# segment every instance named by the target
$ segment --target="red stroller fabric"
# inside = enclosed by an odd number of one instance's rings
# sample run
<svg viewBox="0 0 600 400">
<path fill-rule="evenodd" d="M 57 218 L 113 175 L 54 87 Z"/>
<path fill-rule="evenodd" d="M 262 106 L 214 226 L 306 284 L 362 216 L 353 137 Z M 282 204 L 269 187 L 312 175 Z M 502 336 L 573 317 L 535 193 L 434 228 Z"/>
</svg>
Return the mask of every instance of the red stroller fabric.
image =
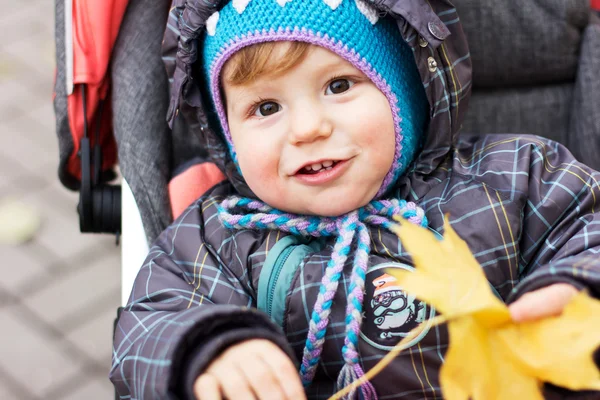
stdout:
<svg viewBox="0 0 600 400">
<path fill-rule="evenodd" d="M 99 141 L 104 153 L 102 170 L 111 169 L 117 163 L 117 155 L 116 146 L 112 130 L 112 111 L 109 99 L 110 93 L 110 84 L 107 72 L 113 47 L 118 35 L 119 29 L 129 0 L 105 0 L 101 2 L 93 0 L 72 0 L 71 24 L 71 38 L 65 38 L 72 43 L 72 84 L 68 88 L 68 119 L 74 147 L 67 164 L 67 170 L 73 176 L 81 180 L 81 167 L 78 155 L 80 141 L 84 134 L 84 118 L 83 99 L 81 88 L 77 86 L 84 83 L 87 87 L 86 116 L 91 144 L 95 146 L 95 131 L 99 128 Z M 65 15 L 66 21 L 68 25 L 69 15 Z M 102 101 L 102 110 L 99 109 Z"/>
</svg>

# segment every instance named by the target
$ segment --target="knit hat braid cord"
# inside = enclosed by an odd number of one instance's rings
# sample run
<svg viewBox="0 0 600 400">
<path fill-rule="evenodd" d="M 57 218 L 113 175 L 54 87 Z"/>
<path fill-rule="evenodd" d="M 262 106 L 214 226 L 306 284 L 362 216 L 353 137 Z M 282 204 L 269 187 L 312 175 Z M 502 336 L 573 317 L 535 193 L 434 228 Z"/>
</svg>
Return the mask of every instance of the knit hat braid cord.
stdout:
<svg viewBox="0 0 600 400">
<path fill-rule="evenodd" d="M 367 225 L 380 226 L 388 229 L 392 224 L 393 217 L 399 215 L 413 223 L 426 227 L 428 222 L 423 210 L 414 203 L 401 200 L 391 200 L 373 201 L 366 206 L 337 218 L 298 215 L 282 212 L 259 201 L 235 196 L 230 196 L 219 205 L 219 217 L 226 228 L 233 229 L 266 229 L 279 230 L 301 236 L 323 237 L 338 236 L 331 257 L 327 265 L 312 313 L 300 371 L 302 381 L 305 386 L 309 386 L 315 375 L 322 351 L 334 297 L 340 281 L 345 263 L 355 242 L 356 248 L 347 296 L 346 319 L 346 333 L 342 353 L 345 364 L 339 374 L 337 384 L 340 389 L 347 386 L 364 375 L 359 358 L 358 346 L 362 319 L 365 283 L 371 239 Z M 364 399 L 376 399 L 377 395 L 371 383 L 367 382 L 359 388 Z M 253 212 L 249 214 L 235 214 L 232 212 L 249 212 Z M 356 392 L 351 392 L 348 397 L 352 398 Z"/>
</svg>

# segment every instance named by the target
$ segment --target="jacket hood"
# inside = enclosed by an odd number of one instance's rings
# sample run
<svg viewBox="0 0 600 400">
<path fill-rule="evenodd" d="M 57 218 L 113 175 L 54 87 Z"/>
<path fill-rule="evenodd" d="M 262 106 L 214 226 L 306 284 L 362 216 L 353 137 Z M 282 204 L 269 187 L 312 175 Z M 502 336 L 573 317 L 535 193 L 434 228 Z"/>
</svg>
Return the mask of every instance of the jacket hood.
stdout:
<svg viewBox="0 0 600 400">
<path fill-rule="evenodd" d="M 429 114 L 430 119 L 423 147 L 406 174 L 400 177 L 397 184 L 402 199 L 410 195 L 418 199 L 448 171 L 440 166 L 450 153 L 457 138 L 460 126 L 467 108 L 471 90 L 471 62 L 467 42 L 455 8 L 448 0 L 376 0 L 372 2 L 383 14 L 393 17 L 404 39 L 412 49 L 430 107 Z M 177 118 L 185 117 L 195 133 L 199 135 L 210 155 L 211 160 L 220 168 L 241 195 L 255 198 L 231 158 L 225 140 L 219 136 L 218 122 L 210 114 L 210 101 L 200 89 L 204 84 L 201 79 L 198 45 L 204 34 L 207 19 L 226 4 L 229 0 L 174 0 L 170 15 L 163 45 L 163 57 L 171 83 L 171 93 L 168 120 L 171 127 Z"/>
</svg>

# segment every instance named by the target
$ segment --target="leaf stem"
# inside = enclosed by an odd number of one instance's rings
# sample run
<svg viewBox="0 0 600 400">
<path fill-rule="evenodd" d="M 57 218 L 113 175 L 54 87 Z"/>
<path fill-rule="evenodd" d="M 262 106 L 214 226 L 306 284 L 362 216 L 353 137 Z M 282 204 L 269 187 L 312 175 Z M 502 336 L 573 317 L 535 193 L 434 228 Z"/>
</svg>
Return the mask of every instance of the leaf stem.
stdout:
<svg viewBox="0 0 600 400">
<path fill-rule="evenodd" d="M 448 320 L 441 314 L 426 322 L 422 323 L 417 327 L 410 331 L 408 335 L 397 344 L 395 345 L 393 349 L 362 377 L 339 391 L 329 398 L 328 400 L 339 400 L 364 383 L 375 377 L 377 375 L 395 358 L 401 353 L 405 344 L 419 335 L 427 328 L 431 328 L 444 323 Z"/>
</svg>

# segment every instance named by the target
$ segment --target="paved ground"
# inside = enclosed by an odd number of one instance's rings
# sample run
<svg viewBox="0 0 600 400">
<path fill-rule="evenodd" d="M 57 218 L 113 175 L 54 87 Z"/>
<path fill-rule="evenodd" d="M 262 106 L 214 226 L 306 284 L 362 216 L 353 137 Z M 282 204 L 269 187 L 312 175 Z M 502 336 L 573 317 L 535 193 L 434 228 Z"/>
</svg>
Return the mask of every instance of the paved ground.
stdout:
<svg viewBox="0 0 600 400">
<path fill-rule="evenodd" d="M 112 399 L 112 387 L 107 377 L 110 364 L 112 324 L 116 308 L 120 301 L 120 254 L 111 236 L 82 236 L 78 230 L 78 219 L 75 211 L 77 196 L 62 187 L 57 179 L 58 151 L 51 100 L 54 65 L 54 2 L 50 0 L 0 0 L 0 123 L 0 201 L 8 197 L 22 201 L 34 207 L 42 216 L 43 225 L 32 241 L 16 247 L 0 246 L 0 395 L 0 399 L 62 399 Z"/>
</svg>

